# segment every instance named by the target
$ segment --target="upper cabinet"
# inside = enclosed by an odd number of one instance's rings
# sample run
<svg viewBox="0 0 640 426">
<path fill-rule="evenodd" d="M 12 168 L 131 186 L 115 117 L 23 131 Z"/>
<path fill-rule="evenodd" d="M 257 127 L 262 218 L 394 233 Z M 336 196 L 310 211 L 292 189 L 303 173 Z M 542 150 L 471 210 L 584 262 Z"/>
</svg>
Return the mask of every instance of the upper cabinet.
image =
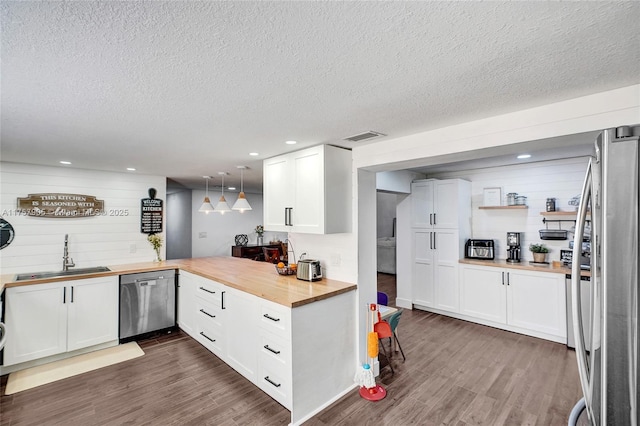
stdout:
<svg viewBox="0 0 640 426">
<path fill-rule="evenodd" d="M 328 145 L 322 145 L 265 160 L 263 169 L 264 223 L 265 230 L 272 231 L 323 234 L 351 232 L 352 220 L 352 163 L 350 150 Z"/>
<path fill-rule="evenodd" d="M 413 228 L 441 229 L 454 229 L 462 227 L 461 221 L 470 222 L 470 182 L 459 179 L 450 179 L 444 180 L 427 179 L 412 182 L 411 215 Z"/>
</svg>

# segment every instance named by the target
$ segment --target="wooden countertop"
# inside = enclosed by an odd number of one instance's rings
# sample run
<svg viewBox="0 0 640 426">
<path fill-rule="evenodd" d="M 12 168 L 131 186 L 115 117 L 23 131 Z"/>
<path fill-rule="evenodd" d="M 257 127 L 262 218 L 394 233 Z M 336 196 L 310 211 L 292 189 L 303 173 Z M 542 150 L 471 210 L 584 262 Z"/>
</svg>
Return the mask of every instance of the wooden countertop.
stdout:
<svg viewBox="0 0 640 426">
<path fill-rule="evenodd" d="M 570 268 L 564 266 L 558 267 L 554 267 L 550 264 L 533 264 L 527 261 L 523 261 L 519 263 L 510 263 L 503 259 L 490 260 L 472 259 L 465 258 L 459 259 L 459 263 L 466 264 L 495 267 L 515 269 L 543 272 L 565 274 L 571 274 L 572 272 Z M 591 276 L 591 271 L 581 270 L 581 276 Z"/>
<path fill-rule="evenodd" d="M 350 291 L 355 290 L 357 285 L 324 278 L 320 281 L 312 282 L 298 280 L 295 275 L 283 276 L 278 274 L 273 264 L 240 258 L 228 257 L 209 257 L 120 265 L 107 266 L 112 271 L 87 274 L 41 279 L 14 281 L 16 274 L 0 276 L 0 292 L 6 287 L 11 287 L 72 280 L 172 269 L 180 269 L 216 281 L 234 288 L 291 308 L 300 306 Z"/>
</svg>

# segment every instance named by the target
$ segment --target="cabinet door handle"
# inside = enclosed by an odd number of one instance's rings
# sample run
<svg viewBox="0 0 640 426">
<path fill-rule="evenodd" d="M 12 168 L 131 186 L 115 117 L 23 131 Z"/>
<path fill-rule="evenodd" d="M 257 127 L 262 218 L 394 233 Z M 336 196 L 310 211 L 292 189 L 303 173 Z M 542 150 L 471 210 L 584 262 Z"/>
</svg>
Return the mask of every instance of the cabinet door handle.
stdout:
<svg viewBox="0 0 640 426">
<path fill-rule="evenodd" d="M 288 221 L 287 225 L 289 226 L 293 226 L 292 219 L 292 212 L 293 208 L 291 207 L 289 207 L 288 210 Z"/>
<path fill-rule="evenodd" d="M 506 273 L 507 277 L 507 285 L 510 285 L 510 273 L 508 272 Z"/>
<path fill-rule="evenodd" d="M 282 384 L 276 383 L 269 378 L 269 376 L 266 376 L 264 379 L 271 384 L 276 387 L 280 387 L 281 385 Z"/>
<path fill-rule="evenodd" d="M 70 302 L 73 303 L 74 301 L 74 286 L 71 286 L 71 297 Z"/>
<path fill-rule="evenodd" d="M 66 302 L 66 287 L 63 287 L 63 304 L 67 303 Z"/>
<path fill-rule="evenodd" d="M 226 309 L 225 302 L 225 295 L 226 291 L 222 291 L 221 296 L 221 309 Z"/>
<path fill-rule="evenodd" d="M 264 317 L 275 322 L 277 322 L 281 320 L 279 318 L 275 318 L 268 315 L 269 314 L 264 314 L 263 317 Z"/>
<path fill-rule="evenodd" d="M 285 207 L 284 210 L 284 225 L 287 226 L 288 226 L 288 208 Z"/>
<path fill-rule="evenodd" d="M 433 232 L 433 248 L 434 250 L 437 249 L 436 244 L 436 232 Z M 435 224 L 435 221 L 434 222 Z"/>
<path fill-rule="evenodd" d="M 433 225 L 433 220 L 432 218 L 433 214 L 429 214 L 429 217 L 430 225 Z"/>
<path fill-rule="evenodd" d="M 435 212 L 434 214 L 433 212 L 433 225 L 436 225 L 437 223 L 436 217 L 437 217 Z"/>
<path fill-rule="evenodd" d="M 201 286 L 202 287 L 198 287 L 202 290 L 206 292 L 211 294 L 215 294 L 215 291 L 211 291 Z"/>
<path fill-rule="evenodd" d="M 205 332 L 202 332 L 198 333 L 207 339 L 212 342 L 214 342 L 217 340 L 213 339 L 212 339 L 205 334 L 203 333 Z"/>
<path fill-rule="evenodd" d="M 200 313 L 201 312 L 208 316 L 212 318 L 215 318 L 216 316 L 211 314 L 207 312 L 203 309 L 200 309 Z"/>
<path fill-rule="evenodd" d="M 280 351 L 275 350 L 271 348 L 270 348 L 268 344 L 263 346 L 265 347 L 264 348 L 271 352 L 275 354 L 279 354 L 282 352 Z"/>
<path fill-rule="evenodd" d="M 504 280 L 505 277 L 504 274 L 506 273 L 502 272 L 502 285 L 504 286 L 505 282 L 505 278 Z"/>
</svg>

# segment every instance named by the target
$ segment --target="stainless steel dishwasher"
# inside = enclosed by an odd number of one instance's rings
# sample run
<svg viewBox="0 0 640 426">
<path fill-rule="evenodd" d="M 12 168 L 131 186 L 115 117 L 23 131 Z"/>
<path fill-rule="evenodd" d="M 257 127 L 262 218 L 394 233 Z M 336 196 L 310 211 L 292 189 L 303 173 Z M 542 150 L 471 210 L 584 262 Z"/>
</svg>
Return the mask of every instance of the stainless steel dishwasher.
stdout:
<svg viewBox="0 0 640 426">
<path fill-rule="evenodd" d="M 120 342 L 133 340 L 138 336 L 153 332 L 167 330 L 176 327 L 176 285 L 175 281 L 176 275 L 174 270 L 161 271 L 120 275 L 120 311 L 119 334 Z"/>
</svg>

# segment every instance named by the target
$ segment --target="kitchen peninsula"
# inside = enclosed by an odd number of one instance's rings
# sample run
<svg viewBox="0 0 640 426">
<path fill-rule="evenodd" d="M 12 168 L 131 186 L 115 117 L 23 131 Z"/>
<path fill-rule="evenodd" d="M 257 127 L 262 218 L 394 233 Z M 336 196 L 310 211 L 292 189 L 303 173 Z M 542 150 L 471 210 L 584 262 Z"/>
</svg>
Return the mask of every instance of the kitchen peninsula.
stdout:
<svg viewBox="0 0 640 426">
<path fill-rule="evenodd" d="M 356 285 L 328 279 L 312 282 L 297 280 L 295 276 L 280 276 L 272 264 L 233 257 L 212 257 L 110 266 L 108 272 L 33 280 L 14 281 L 10 276 L 2 276 L 2 285 L 7 290 L 17 287 L 83 280 L 156 270 L 179 269 L 178 290 L 178 324 L 183 330 L 290 411 L 292 424 L 298 424 L 333 402 L 353 388 L 353 376 L 356 365 Z"/>
</svg>

